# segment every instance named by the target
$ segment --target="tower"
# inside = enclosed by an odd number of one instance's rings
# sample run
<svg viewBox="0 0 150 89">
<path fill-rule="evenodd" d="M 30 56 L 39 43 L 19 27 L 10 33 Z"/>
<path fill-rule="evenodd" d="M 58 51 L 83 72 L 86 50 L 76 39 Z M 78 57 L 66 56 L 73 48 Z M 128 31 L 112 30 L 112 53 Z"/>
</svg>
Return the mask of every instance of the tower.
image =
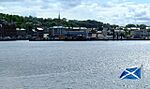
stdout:
<svg viewBox="0 0 150 89">
<path fill-rule="evenodd" d="M 58 17 L 58 21 L 57 25 L 60 26 L 61 24 L 60 12 L 59 11 Z"/>
<path fill-rule="evenodd" d="M 59 11 L 58 20 L 62 19 L 60 17 L 60 13 Z"/>
</svg>

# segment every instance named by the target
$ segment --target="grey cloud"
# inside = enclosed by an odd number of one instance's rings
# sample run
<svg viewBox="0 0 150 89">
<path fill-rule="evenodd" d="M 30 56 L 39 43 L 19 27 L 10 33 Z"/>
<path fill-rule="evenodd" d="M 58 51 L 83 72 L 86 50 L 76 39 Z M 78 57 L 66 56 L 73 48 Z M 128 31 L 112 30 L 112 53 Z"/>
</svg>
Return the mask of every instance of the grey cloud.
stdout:
<svg viewBox="0 0 150 89">
<path fill-rule="evenodd" d="M 67 9 L 75 7 L 81 4 L 82 0 L 58 0 L 61 4 L 62 7 Z"/>
<path fill-rule="evenodd" d="M 51 8 L 47 5 L 43 5 L 42 7 L 41 5 L 41 9 L 46 9 Z"/>
<path fill-rule="evenodd" d="M 80 5 L 83 0 L 42 0 L 42 1 L 44 4 L 43 3 L 41 9 L 47 9 L 51 6 L 48 6 L 54 4 L 58 5 L 59 8 L 68 9 L 74 8 L 75 7 L 79 5 Z"/>
<path fill-rule="evenodd" d="M 135 8 L 133 8 L 129 7 L 128 9 L 130 13 L 135 12 Z"/>
<path fill-rule="evenodd" d="M 138 17 L 140 18 L 135 18 L 138 20 L 150 21 L 150 17 Z"/>
<path fill-rule="evenodd" d="M 70 8 L 76 7 L 76 6 L 80 5 L 83 0 L 43 0 L 44 2 L 49 3 L 55 3 L 53 4 L 58 3 L 62 4 L 61 5 L 61 7 L 69 9 Z"/>
<path fill-rule="evenodd" d="M 113 6 L 114 5 L 104 4 L 100 6 L 107 8 L 112 8 Z"/>
<path fill-rule="evenodd" d="M 145 11 L 143 11 L 139 13 L 135 13 L 135 17 L 142 17 L 146 15 L 148 13 Z"/>
<path fill-rule="evenodd" d="M 0 2 L 15 2 L 19 1 L 19 2 L 24 0 L 0 0 Z"/>
<path fill-rule="evenodd" d="M 139 17 L 135 18 L 138 24 L 144 24 L 149 25 L 150 24 L 149 20 L 150 22 L 150 17 L 145 17 L 147 16 L 143 17 Z"/>
</svg>

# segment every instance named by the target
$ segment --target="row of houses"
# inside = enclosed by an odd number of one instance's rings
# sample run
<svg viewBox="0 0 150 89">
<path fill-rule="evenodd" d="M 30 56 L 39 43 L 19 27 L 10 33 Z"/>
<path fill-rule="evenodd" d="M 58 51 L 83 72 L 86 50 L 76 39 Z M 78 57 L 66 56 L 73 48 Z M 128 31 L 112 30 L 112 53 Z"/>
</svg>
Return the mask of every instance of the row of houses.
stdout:
<svg viewBox="0 0 150 89">
<path fill-rule="evenodd" d="M 38 27 L 34 29 L 29 33 L 26 29 L 22 28 L 9 28 L 3 27 L 3 29 L 1 25 L 0 26 L 0 39 L 24 39 L 41 40 L 65 40 L 63 39 L 70 40 L 77 40 L 94 39 L 150 39 L 150 27 L 146 27 L 146 29 L 142 29 L 134 27 L 128 28 L 120 27 L 113 29 L 115 28 L 107 27 L 103 27 L 103 29 L 99 30 L 98 28 L 94 28 L 78 27 L 73 27 L 55 26 L 47 28 Z"/>
<path fill-rule="evenodd" d="M 126 27 L 119 27 L 113 30 L 116 31 L 114 33 L 116 34 L 117 32 L 118 37 L 122 35 L 123 36 L 122 39 L 150 39 L 150 27 L 145 27 L 147 28 L 143 29 L 136 27 L 124 28 Z M 120 39 L 119 37 L 118 39 Z"/>
<path fill-rule="evenodd" d="M 94 28 L 78 27 L 72 27 L 56 26 L 52 26 L 54 27 L 47 28 L 47 29 L 39 27 L 36 28 L 31 31 L 29 35 L 29 33 L 26 29 L 22 28 L 16 28 L 12 30 L 11 28 L 11 32 L 3 28 L 0 28 L 0 35 L 1 33 L 0 37 L 3 38 L 24 39 L 41 40 L 61 40 L 65 39 L 70 40 L 77 40 L 75 39 L 79 40 L 92 39 L 106 39 L 107 37 L 108 29 L 104 28 L 104 29 L 100 31 L 100 30 L 97 29 L 99 28 Z M 4 34 L 3 32 L 6 32 L 6 30 L 8 34 Z M 13 34 L 9 34 L 11 33 L 13 32 Z"/>
<path fill-rule="evenodd" d="M 135 28 L 131 28 L 129 29 L 131 32 L 131 38 L 133 38 L 137 39 L 135 38 L 140 39 L 150 39 L 150 27 L 146 27 L 146 29 Z"/>
<path fill-rule="evenodd" d="M 79 27 L 68 27 L 58 26 L 54 26 L 52 27 L 51 27 L 47 30 L 45 30 L 41 28 L 36 28 L 38 29 L 34 36 L 32 38 L 36 40 L 42 39 L 49 40 L 61 40 L 65 39 L 70 40 L 74 40 L 78 39 L 79 40 L 90 39 L 92 37 L 91 30 L 95 29 L 97 28 L 93 28 Z"/>
</svg>

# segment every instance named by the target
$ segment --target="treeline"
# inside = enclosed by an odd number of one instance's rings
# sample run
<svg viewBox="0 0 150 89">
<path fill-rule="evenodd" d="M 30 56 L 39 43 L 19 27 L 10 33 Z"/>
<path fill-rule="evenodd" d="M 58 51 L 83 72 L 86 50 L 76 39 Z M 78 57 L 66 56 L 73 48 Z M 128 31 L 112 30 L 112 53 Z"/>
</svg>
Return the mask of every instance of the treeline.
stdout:
<svg viewBox="0 0 150 89">
<path fill-rule="evenodd" d="M 99 28 L 99 30 L 102 30 L 102 28 L 107 26 L 108 27 L 115 28 L 120 26 L 118 25 L 111 25 L 107 23 L 107 24 L 105 23 L 93 20 L 87 20 L 83 21 L 75 20 L 68 20 L 65 18 L 60 19 L 56 18 L 52 19 L 53 18 L 46 18 L 48 19 L 33 17 L 32 16 L 26 17 L 15 15 L 11 15 L 0 13 L 0 24 L 2 24 L 8 27 L 8 26 L 13 27 L 20 28 L 24 28 L 28 30 L 30 30 L 37 27 L 42 27 L 46 29 L 47 28 L 54 26 L 63 25 L 61 26 L 72 27 L 80 27 L 95 28 Z M 138 25 L 133 24 L 129 24 L 125 26 L 128 27 L 138 27 L 142 29 L 145 29 L 146 25 L 142 24 Z"/>
<path fill-rule="evenodd" d="M 103 25 L 107 25 L 105 24 L 104 23 L 93 20 L 80 21 L 76 20 L 68 20 L 65 18 L 60 19 L 56 18 L 52 19 L 53 18 L 46 18 L 48 19 L 33 17 L 32 16 L 26 17 L 15 15 L 11 15 L 0 13 L 0 24 L 7 25 L 14 25 L 18 28 L 22 28 L 29 29 L 39 27 L 50 28 L 48 27 L 56 26 L 60 25 L 68 27 L 80 27 L 95 28 L 102 28 Z"/>
</svg>

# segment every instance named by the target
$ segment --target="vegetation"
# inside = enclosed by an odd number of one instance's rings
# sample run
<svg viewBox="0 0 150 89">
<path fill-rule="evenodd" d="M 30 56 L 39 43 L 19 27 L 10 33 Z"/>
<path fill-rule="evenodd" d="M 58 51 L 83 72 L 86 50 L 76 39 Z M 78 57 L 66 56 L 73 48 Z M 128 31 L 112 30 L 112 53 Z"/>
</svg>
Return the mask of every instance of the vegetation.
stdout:
<svg viewBox="0 0 150 89">
<path fill-rule="evenodd" d="M 54 26 L 61 25 L 69 27 L 80 27 L 95 28 L 102 28 L 103 24 L 104 23 L 100 22 L 93 20 L 80 21 L 76 20 L 68 20 L 65 18 L 61 19 L 53 18 L 55 19 L 49 18 L 46 19 L 33 17 L 32 16 L 26 17 L 15 15 L 11 15 L 0 13 L 0 24 L 7 25 L 15 25 L 16 28 L 21 28 L 30 29 L 38 27 L 42 27 L 46 28 Z"/>
<path fill-rule="evenodd" d="M 60 25 L 68 27 L 80 27 L 95 28 L 99 28 L 99 30 L 102 30 L 103 27 L 108 27 L 115 28 L 120 26 L 118 25 L 111 25 L 107 23 L 106 25 L 105 23 L 93 20 L 87 20 L 83 21 L 75 20 L 68 20 L 65 18 L 61 19 L 55 18 L 54 19 L 50 18 L 44 19 L 45 18 L 41 18 L 31 17 L 33 16 L 26 17 L 15 15 L 11 15 L 0 13 L 0 24 L 3 24 L 3 26 L 7 26 L 19 28 L 24 28 L 28 30 L 30 30 L 37 27 L 49 28 L 50 27 Z M 128 24 L 124 27 L 128 28 L 126 27 L 138 27 L 142 29 L 145 29 L 146 27 L 146 25 L 142 24 L 138 25 L 132 24 Z"/>
</svg>

